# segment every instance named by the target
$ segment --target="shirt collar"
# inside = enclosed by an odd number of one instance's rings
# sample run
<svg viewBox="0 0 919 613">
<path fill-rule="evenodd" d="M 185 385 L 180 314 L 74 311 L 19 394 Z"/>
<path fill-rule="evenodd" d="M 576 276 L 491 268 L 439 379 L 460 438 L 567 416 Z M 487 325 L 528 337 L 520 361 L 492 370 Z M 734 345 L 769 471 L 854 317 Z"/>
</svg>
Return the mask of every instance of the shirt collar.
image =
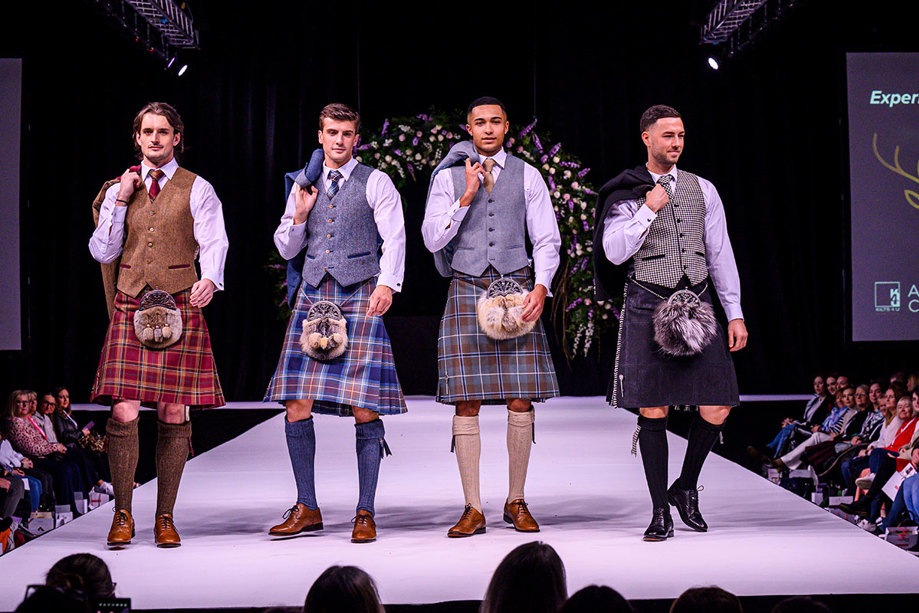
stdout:
<svg viewBox="0 0 919 613">
<path fill-rule="evenodd" d="M 503 170 L 505 167 L 507 155 L 506 151 L 502 148 L 500 151 L 492 156 L 480 156 L 481 160 L 480 160 L 484 165 L 484 161 L 489 158 L 494 159 L 497 166 Z"/>
<path fill-rule="evenodd" d="M 671 175 L 672 179 L 672 183 L 675 184 L 678 177 L 678 172 L 675 164 L 667 174 Z M 657 182 L 662 175 L 649 171 L 655 183 Z"/>
<path fill-rule="evenodd" d="M 168 163 L 160 167 L 160 168 L 165 174 L 168 180 L 171 180 L 175 172 L 178 168 L 178 164 L 174 156 Z M 142 180 L 146 181 L 149 172 L 153 170 L 153 167 L 148 165 L 142 161 L 141 166 Z"/>
<path fill-rule="evenodd" d="M 348 162 L 338 169 L 342 174 L 342 180 L 347 181 L 350 177 L 351 174 L 358 163 L 356 159 L 353 156 Z M 324 161 L 323 166 L 323 180 L 328 181 L 329 172 L 334 169 L 329 168 Z"/>
</svg>

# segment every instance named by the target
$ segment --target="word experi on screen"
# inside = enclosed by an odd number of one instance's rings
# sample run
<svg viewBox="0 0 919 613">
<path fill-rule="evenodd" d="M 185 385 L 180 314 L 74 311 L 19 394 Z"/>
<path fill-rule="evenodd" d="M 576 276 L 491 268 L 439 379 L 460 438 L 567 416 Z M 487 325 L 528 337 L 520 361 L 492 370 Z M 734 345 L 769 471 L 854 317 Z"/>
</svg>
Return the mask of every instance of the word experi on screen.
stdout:
<svg viewBox="0 0 919 613">
<path fill-rule="evenodd" d="M 898 105 L 914 105 L 919 104 L 919 93 L 886 93 L 881 90 L 872 90 L 869 103 L 872 105 L 886 105 L 890 107 Z"/>
</svg>

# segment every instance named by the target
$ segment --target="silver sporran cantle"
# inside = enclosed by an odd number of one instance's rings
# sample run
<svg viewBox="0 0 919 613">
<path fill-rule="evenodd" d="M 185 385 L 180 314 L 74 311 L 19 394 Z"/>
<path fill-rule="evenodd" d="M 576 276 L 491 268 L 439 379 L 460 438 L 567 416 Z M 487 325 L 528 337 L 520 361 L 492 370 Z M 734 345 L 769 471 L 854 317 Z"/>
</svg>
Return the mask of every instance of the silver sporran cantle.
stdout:
<svg viewBox="0 0 919 613">
<path fill-rule="evenodd" d="M 300 344 L 304 353 L 313 358 L 322 361 L 328 361 L 336 358 L 344 354 L 348 343 L 347 322 L 338 305 L 330 301 L 323 300 L 315 303 L 311 306 L 302 324 L 302 332 L 300 338 Z"/>
<path fill-rule="evenodd" d="M 527 292 L 519 283 L 512 279 L 502 277 L 492 282 L 487 289 L 483 291 L 477 302 L 477 315 L 479 324 L 483 332 L 490 338 L 497 340 L 505 340 L 525 335 L 534 329 L 537 320 L 527 322 L 522 319 L 523 307 Z"/>
<path fill-rule="evenodd" d="M 654 338 L 664 353 L 678 357 L 692 356 L 701 353 L 717 334 L 717 321 L 711 304 L 700 299 L 699 295 L 686 288 L 675 292 L 656 307 L 653 314 Z"/>
</svg>

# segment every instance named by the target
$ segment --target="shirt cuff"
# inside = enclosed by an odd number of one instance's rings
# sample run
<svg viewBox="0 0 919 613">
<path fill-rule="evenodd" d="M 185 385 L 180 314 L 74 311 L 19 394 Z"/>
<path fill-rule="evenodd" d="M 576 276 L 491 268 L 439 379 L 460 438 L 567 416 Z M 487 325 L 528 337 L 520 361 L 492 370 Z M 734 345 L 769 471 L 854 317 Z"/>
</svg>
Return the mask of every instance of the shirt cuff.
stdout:
<svg viewBox="0 0 919 613">
<path fill-rule="evenodd" d="M 550 276 L 538 275 L 535 280 L 534 289 L 536 284 L 543 285 L 547 290 L 547 297 L 553 297 L 551 289 L 551 283 L 552 277 Z"/>
<path fill-rule="evenodd" d="M 222 278 L 222 275 L 218 275 L 211 272 L 202 270 L 201 279 L 207 279 L 214 283 L 217 291 L 224 291 L 224 286 Z"/>
<path fill-rule="evenodd" d="M 464 218 L 468 212 L 469 207 L 462 207 L 457 199 L 451 207 L 448 212 L 452 221 L 461 222 Z"/>
<path fill-rule="evenodd" d="M 743 319 L 743 315 L 742 310 L 739 304 L 731 304 L 727 305 L 723 305 L 725 312 L 727 318 L 729 322 L 736 319 Z"/>
<path fill-rule="evenodd" d="M 377 280 L 377 286 L 384 285 L 396 292 L 400 292 L 402 289 L 402 282 L 396 275 L 389 273 L 381 272 Z"/>
<path fill-rule="evenodd" d="M 644 228 L 648 228 L 658 215 L 645 204 L 637 211 L 633 218 Z"/>
</svg>

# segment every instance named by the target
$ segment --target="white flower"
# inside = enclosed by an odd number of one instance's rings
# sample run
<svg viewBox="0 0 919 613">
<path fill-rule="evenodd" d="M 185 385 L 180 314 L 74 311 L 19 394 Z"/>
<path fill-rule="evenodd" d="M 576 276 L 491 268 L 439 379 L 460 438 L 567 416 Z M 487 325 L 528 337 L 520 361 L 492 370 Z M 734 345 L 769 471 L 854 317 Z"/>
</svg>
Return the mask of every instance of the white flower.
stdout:
<svg viewBox="0 0 919 613">
<path fill-rule="evenodd" d="M 556 164 L 558 164 L 560 162 L 560 158 L 558 156 L 554 156 L 553 158 L 553 162 Z"/>
<path fill-rule="evenodd" d="M 390 155 L 386 155 L 385 157 L 385 161 L 388 162 L 392 162 L 392 156 Z"/>
<path fill-rule="evenodd" d="M 416 161 L 417 160 L 421 160 L 422 158 L 421 154 L 420 153 L 416 153 L 414 157 Z"/>
<path fill-rule="evenodd" d="M 552 175 L 554 175 L 556 171 L 556 168 L 552 167 L 550 168 L 549 169 L 549 173 Z"/>
<path fill-rule="evenodd" d="M 391 146 L 392 140 L 393 139 L 386 139 L 383 144 L 384 147 L 388 147 Z"/>
<path fill-rule="evenodd" d="M 435 131 L 440 131 L 442 128 L 443 127 L 439 125 L 435 125 L 434 130 Z"/>
<path fill-rule="evenodd" d="M 602 318 L 603 320 L 607 320 L 608 318 L 608 314 L 603 313 Z"/>
<path fill-rule="evenodd" d="M 585 298 L 584 303 L 584 304 L 589 306 L 591 304 L 591 300 L 589 298 Z"/>
<path fill-rule="evenodd" d="M 362 157 L 360 156 L 356 156 L 355 158 L 358 162 L 362 162 Z"/>
<path fill-rule="evenodd" d="M 583 222 L 584 221 L 587 219 L 585 214 L 581 214 L 580 218 Z"/>
<path fill-rule="evenodd" d="M 580 206 L 582 210 L 586 209 L 587 204 L 585 203 L 587 202 L 582 201 L 580 204 Z"/>
<path fill-rule="evenodd" d="M 557 199 L 561 197 L 561 195 L 559 191 L 555 191 L 553 194 L 553 197 Z"/>
<path fill-rule="evenodd" d="M 547 164 L 543 164 L 542 168 L 548 171 L 550 168 L 551 167 Z"/>
<path fill-rule="evenodd" d="M 580 189 L 579 183 L 576 181 L 571 184 L 572 188 L 576 190 Z"/>
<path fill-rule="evenodd" d="M 379 152 L 376 152 L 374 155 L 374 159 L 380 159 L 381 155 Z"/>
<path fill-rule="evenodd" d="M 437 139 L 433 135 L 429 137 L 429 141 L 433 142 Z"/>
<path fill-rule="evenodd" d="M 439 134 L 437 135 L 437 139 L 438 141 L 442 141 L 444 140 L 444 136 Z"/>
<path fill-rule="evenodd" d="M 571 171 L 569 170 L 565 170 L 563 174 L 563 178 L 568 179 L 571 177 Z"/>
</svg>

